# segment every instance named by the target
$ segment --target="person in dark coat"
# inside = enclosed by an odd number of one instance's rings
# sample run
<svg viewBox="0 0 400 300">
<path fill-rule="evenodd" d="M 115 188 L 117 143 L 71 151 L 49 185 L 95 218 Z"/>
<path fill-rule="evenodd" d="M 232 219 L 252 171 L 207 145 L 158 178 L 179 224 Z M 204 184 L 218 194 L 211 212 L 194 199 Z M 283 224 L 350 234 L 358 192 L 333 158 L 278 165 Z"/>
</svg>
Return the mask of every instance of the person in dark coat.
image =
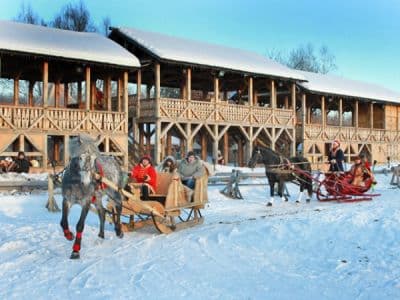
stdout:
<svg viewBox="0 0 400 300">
<path fill-rule="evenodd" d="M 179 163 L 178 171 L 180 175 L 183 184 L 191 189 L 194 189 L 196 180 L 197 179 L 203 176 L 205 173 L 204 167 L 200 159 L 201 158 L 196 157 L 194 152 L 190 150 L 187 154 L 186 159 L 182 160 L 180 164 Z"/>
<path fill-rule="evenodd" d="M 29 173 L 30 163 L 25 157 L 25 155 L 23 151 L 19 151 L 17 157 L 9 167 L 8 171 L 10 172 L 25 173 Z"/>
<path fill-rule="evenodd" d="M 343 172 L 344 170 L 343 163 L 345 156 L 344 158 L 344 153 L 342 149 L 340 147 L 340 143 L 337 139 L 332 142 L 331 149 L 328 155 L 328 160 L 330 164 L 329 171 L 334 172 Z"/>
</svg>

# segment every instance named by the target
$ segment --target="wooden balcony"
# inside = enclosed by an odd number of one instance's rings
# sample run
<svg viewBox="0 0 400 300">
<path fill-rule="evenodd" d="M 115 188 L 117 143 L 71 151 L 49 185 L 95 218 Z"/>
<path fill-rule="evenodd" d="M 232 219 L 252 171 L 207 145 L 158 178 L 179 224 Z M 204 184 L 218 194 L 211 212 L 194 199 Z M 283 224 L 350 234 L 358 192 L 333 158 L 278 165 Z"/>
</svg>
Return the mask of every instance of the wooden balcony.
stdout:
<svg viewBox="0 0 400 300">
<path fill-rule="evenodd" d="M 87 132 L 95 132 L 101 134 L 107 133 L 110 134 L 127 134 L 127 123 L 126 114 L 122 112 L 90 111 L 75 109 L 71 109 L 47 107 L 48 108 L 38 107 L 8 106 L 0 105 L 0 130 L 17 130 L 36 131 L 38 130 L 57 133 L 57 134 Z"/>
<path fill-rule="evenodd" d="M 139 120 L 145 122 L 151 122 L 158 118 L 164 121 L 202 123 L 204 122 L 218 124 L 235 124 L 245 126 L 258 126 L 273 125 L 285 127 L 293 127 L 295 124 L 295 115 L 293 111 L 289 109 L 273 109 L 265 107 L 253 106 L 246 105 L 230 104 L 226 102 L 217 102 L 176 99 L 161 98 L 157 101 L 156 99 L 141 99 L 140 106 Z M 130 108 L 129 112 L 130 116 L 137 116 L 137 100 L 132 98 L 130 101 Z"/>
</svg>

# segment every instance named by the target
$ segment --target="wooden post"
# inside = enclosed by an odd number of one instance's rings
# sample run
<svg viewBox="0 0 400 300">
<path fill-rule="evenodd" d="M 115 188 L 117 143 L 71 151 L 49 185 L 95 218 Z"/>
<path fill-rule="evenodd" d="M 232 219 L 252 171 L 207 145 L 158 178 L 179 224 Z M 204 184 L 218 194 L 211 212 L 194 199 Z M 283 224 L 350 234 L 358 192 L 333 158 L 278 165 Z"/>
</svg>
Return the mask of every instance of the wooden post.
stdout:
<svg viewBox="0 0 400 300">
<path fill-rule="evenodd" d="M 24 146 L 24 141 L 25 139 L 23 134 L 19 135 L 19 137 L 18 150 L 21 151 L 25 151 Z"/>
<path fill-rule="evenodd" d="M 28 103 L 30 107 L 33 107 L 34 106 L 33 93 L 34 81 L 29 81 L 28 96 Z"/>
<path fill-rule="evenodd" d="M 284 98 L 284 108 L 287 109 L 289 108 L 289 97 L 286 95 Z"/>
<path fill-rule="evenodd" d="M 212 156 L 216 161 L 218 154 L 218 146 L 219 142 L 218 137 L 218 125 L 214 125 L 214 129 L 213 146 L 213 150 Z"/>
<path fill-rule="evenodd" d="M 60 107 L 60 81 L 58 78 L 55 83 L 55 92 L 54 96 L 55 100 L 55 106 L 56 108 Z"/>
<path fill-rule="evenodd" d="M 119 76 L 117 82 L 117 111 L 120 112 L 121 112 L 122 106 L 121 102 L 122 100 L 121 101 L 122 95 L 122 81 L 121 76 Z"/>
<path fill-rule="evenodd" d="M 250 139 L 246 140 L 246 151 L 245 160 L 248 161 L 249 161 L 252 155 L 253 149 L 253 127 L 249 127 L 249 138 Z"/>
<path fill-rule="evenodd" d="M 67 81 L 66 83 L 65 81 L 63 85 L 64 87 L 64 107 L 68 107 L 69 103 L 69 89 Z"/>
<path fill-rule="evenodd" d="M 82 108 L 82 81 L 78 81 L 80 82 L 77 82 L 77 87 L 78 89 L 77 94 L 78 100 L 77 98 L 78 102 L 78 108 Z"/>
<path fill-rule="evenodd" d="M 307 120 L 306 117 L 307 110 L 306 105 L 306 95 L 304 92 L 302 95 L 301 117 L 302 119 L 301 136 L 302 150 L 302 155 L 305 156 L 305 147 L 304 143 L 305 139 L 305 128 Z"/>
<path fill-rule="evenodd" d="M 341 97 L 339 100 L 339 126 L 341 127 L 343 124 L 343 100 Z"/>
<path fill-rule="evenodd" d="M 141 99 L 141 95 L 142 77 L 141 71 L 140 68 L 137 72 L 136 77 L 137 75 L 137 102 L 136 113 L 136 117 L 139 118 L 140 116 Z"/>
<path fill-rule="evenodd" d="M 43 63 L 43 106 L 45 109 L 48 105 L 48 63 L 47 61 Z M 46 167 L 48 166 L 43 166 Z"/>
<path fill-rule="evenodd" d="M 159 121 L 157 121 L 155 125 L 155 140 L 154 138 L 155 143 L 154 152 L 154 160 L 155 164 L 159 164 L 161 160 L 161 146 L 162 148 L 161 141 L 161 122 Z"/>
<path fill-rule="evenodd" d="M 67 166 L 69 162 L 70 158 L 69 147 L 69 135 L 65 135 L 64 138 L 64 166 Z"/>
<path fill-rule="evenodd" d="M 296 113 L 296 84 L 294 83 L 292 83 L 291 88 L 291 103 L 292 109 L 295 115 Z"/>
<path fill-rule="evenodd" d="M 207 158 L 207 135 L 203 133 L 202 135 L 201 133 L 201 147 L 202 147 L 201 149 L 202 155 L 201 155 L 203 160 L 206 160 Z"/>
<path fill-rule="evenodd" d="M 170 132 L 167 133 L 166 142 L 166 155 L 168 155 L 168 156 L 172 155 L 172 136 Z"/>
<path fill-rule="evenodd" d="M 325 96 L 321 96 L 321 114 L 322 120 L 321 120 L 323 128 L 324 127 L 326 127 L 326 117 L 325 100 Z"/>
<path fill-rule="evenodd" d="M 187 100 L 190 101 L 191 101 L 191 79 L 192 75 L 191 71 L 192 72 L 191 68 L 187 68 L 186 77 L 186 92 Z"/>
<path fill-rule="evenodd" d="M 20 77 L 16 76 L 13 81 L 14 83 L 14 96 L 13 94 L 14 105 L 17 106 L 19 105 L 19 78 Z"/>
<path fill-rule="evenodd" d="M 97 96 L 96 80 L 92 80 L 91 85 L 91 92 L 90 103 L 90 107 L 92 111 L 96 109 L 97 100 Z"/>
<path fill-rule="evenodd" d="M 218 77 L 214 77 L 214 100 L 215 102 L 219 102 L 219 79 Z"/>
<path fill-rule="evenodd" d="M 238 166 L 243 166 L 244 151 L 243 146 L 243 144 L 240 139 L 238 143 Z"/>
<path fill-rule="evenodd" d="M 224 160 L 225 160 L 225 164 L 229 163 L 228 162 L 229 154 L 229 137 L 228 132 L 225 132 L 224 135 L 224 141 L 223 146 L 224 144 L 223 154 L 222 152 L 223 156 Z"/>
<path fill-rule="evenodd" d="M 156 112 L 156 117 L 157 119 L 160 115 L 160 109 L 161 83 L 160 64 L 161 63 L 156 63 L 155 66 L 155 86 Z"/>
<path fill-rule="evenodd" d="M 59 140 L 58 138 L 54 138 L 54 142 L 53 146 L 54 156 L 53 156 L 55 161 L 58 162 L 59 162 L 60 158 L 60 147 Z"/>
<path fill-rule="evenodd" d="M 359 101 L 357 100 L 355 101 L 354 114 L 354 125 L 356 128 L 356 130 L 359 126 Z"/>
<path fill-rule="evenodd" d="M 371 102 L 370 103 L 370 129 L 373 129 L 374 127 L 374 123 L 373 108 L 373 104 L 375 103 Z"/>
<path fill-rule="evenodd" d="M 90 109 L 91 90 L 91 70 L 89 66 L 86 66 L 85 71 L 85 77 L 86 85 L 85 83 L 86 93 L 86 99 L 85 97 L 86 105 L 86 110 L 89 111 Z"/>
<path fill-rule="evenodd" d="M 271 108 L 275 109 L 276 107 L 276 97 L 275 88 L 275 84 L 274 80 L 271 80 L 270 85 L 270 98 Z"/>
<path fill-rule="evenodd" d="M 253 104 L 253 77 L 248 77 L 248 104 L 251 106 L 253 106 L 254 102 Z"/>
<path fill-rule="evenodd" d="M 112 98 L 111 81 L 111 76 L 107 76 L 106 79 L 105 83 L 107 94 L 106 92 L 105 98 L 107 105 L 107 111 L 111 112 L 112 110 Z"/>
<path fill-rule="evenodd" d="M 127 115 L 129 110 L 128 97 L 128 73 L 126 70 L 123 74 L 123 91 L 124 107 L 124 111 L 126 114 Z"/>
</svg>

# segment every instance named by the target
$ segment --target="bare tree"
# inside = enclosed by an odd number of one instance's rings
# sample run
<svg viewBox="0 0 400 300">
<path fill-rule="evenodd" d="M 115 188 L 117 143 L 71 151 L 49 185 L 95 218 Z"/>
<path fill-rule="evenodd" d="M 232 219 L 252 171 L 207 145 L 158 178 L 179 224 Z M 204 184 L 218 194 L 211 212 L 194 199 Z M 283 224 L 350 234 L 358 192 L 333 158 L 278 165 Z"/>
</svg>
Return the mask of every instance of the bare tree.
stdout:
<svg viewBox="0 0 400 300">
<path fill-rule="evenodd" d="M 102 20 L 101 28 L 102 28 L 101 32 L 106 36 L 108 36 L 110 29 L 109 29 L 111 25 L 111 19 L 107 16 L 108 17 L 104 17 Z"/>
<path fill-rule="evenodd" d="M 20 7 L 20 9 L 18 14 L 16 18 L 14 18 L 15 21 L 23 23 L 41 25 L 46 26 L 46 25 L 45 21 L 38 16 L 33 10 L 29 2 L 27 5 L 23 2 Z"/>
<path fill-rule="evenodd" d="M 326 74 L 337 69 L 337 66 L 335 62 L 335 56 L 331 54 L 327 46 L 321 46 L 316 54 L 314 46 L 310 43 L 305 45 L 301 45 L 297 48 L 293 49 L 287 54 L 284 52 L 274 49 L 268 53 L 269 58 L 285 65 L 291 68 L 301 70 L 313 72 L 318 73 Z"/>
<path fill-rule="evenodd" d="M 89 11 L 82 0 L 78 3 L 74 4 L 70 3 L 63 7 L 59 13 L 55 17 L 51 24 L 52 27 L 69 30 L 83 32 L 93 32 L 97 31 L 97 30 L 91 19 Z"/>
</svg>

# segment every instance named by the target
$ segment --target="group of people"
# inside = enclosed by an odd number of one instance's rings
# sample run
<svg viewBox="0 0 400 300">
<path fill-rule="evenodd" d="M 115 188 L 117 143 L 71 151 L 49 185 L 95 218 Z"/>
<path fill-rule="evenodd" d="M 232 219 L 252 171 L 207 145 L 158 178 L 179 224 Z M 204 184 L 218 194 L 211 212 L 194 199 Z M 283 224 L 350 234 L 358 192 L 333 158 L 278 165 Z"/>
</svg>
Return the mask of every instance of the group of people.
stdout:
<svg viewBox="0 0 400 300">
<path fill-rule="evenodd" d="M 142 157 L 137 165 L 133 167 L 130 173 L 130 177 L 136 182 L 141 184 L 141 200 L 148 200 L 150 194 L 155 193 L 157 185 L 157 172 L 177 173 L 179 176 L 183 185 L 186 186 L 188 198 L 189 201 L 194 191 L 196 180 L 204 175 L 205 170 L 200 158 L 197 157 L 193 151 L 189 151 L 184 159 L 178 165 L 175 159 L 171 156 L 167 156 L 159 166 L 157 171 L 156 170 L 152 163 L 151 157 L 148 154 Z"/>
<path fill-rule="evenodd" d="M 374 183 L 375 181 L 373 174 L 371 170 L 371 166 L 368 160 L 364 154 L 357 155 L 353 159 L 354 162 L 350 170 L 346 172 L 346 177 L 351 184 L 357 186 L 364 186 L 366 178 L 371 178 Z M 330 164 L 329 171 L 332 172 L 344 172 L 344 167 L 343 163 L 345 158 L 343 150 L 340 147 L 340 143 L 337 139 L 332 142 L 331 148 L 328 155 L 328 160 Z"/>
<path fill-rule="evenodd" d="M 9 157 L 4 158 L 6 159 L 0 160 L 0 173 L 12 172 L 21 173 L 28 173 L 30 168 L 30 162 L 26 159 L 24 151 L 20 151 L 15 159 L 13 159 Z"/>
</svg>

